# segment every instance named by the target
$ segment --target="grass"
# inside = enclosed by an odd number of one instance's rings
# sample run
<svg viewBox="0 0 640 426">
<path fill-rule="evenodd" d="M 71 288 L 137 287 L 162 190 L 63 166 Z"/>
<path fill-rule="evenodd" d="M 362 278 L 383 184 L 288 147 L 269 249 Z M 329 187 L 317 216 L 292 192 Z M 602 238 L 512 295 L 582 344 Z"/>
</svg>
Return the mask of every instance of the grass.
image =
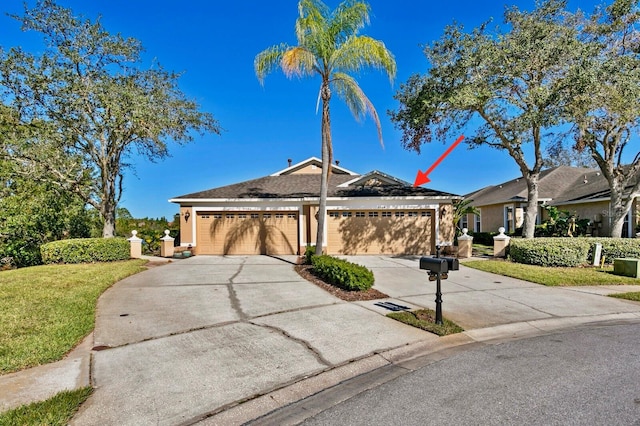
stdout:
<svg viewBox="0 0 640 426">
<path fill-rule="evenodd" d="M 91 395 L 92 390 L 89 386 L 78 390 L 62 392 L 51 398 L 45 401 L 24 405 L 17 408 L 0 414 L 0 426 L 19 425 L 23 426 L 32 425 L 62 426 L 66 425 L 78 409 L 80 405 Z"/>
<path fill-rule="evenodd" d="M 624 299 L 633 301 L 640 302 L 640 292 L 630 292 L 628 293 L 615 294 L 611 294 L 608 296 L 612 297 Z"/>
<path fill-rule="evenodd" d="M 441 336 L 458 333 L 464 331 L 463 329 L 453 322 L 443 317 L 443 324 L 439 325 L 435 323 L 435 311 L 428 309 L 421 309 L 414 311 L 405 311 L 389 313 L 387 316 L 393 319 L 435 334 Z"/>
<path fill-rule="evenodd" d="M 612 266 L 603 268 L 595 267 L 569 268 L 571 267 L 555 267 L 553 268 L 522 264 L 501 260 L 481 260 L 477 261 L 465 261 L 463 265 L 484 271 L 520 279 L 548 286 L 575 286 L 598 285 L 640 285 L 640 280 L 629 277 L 614 275 Z"/>
<path fill-rule="evenodd" d="M 119 280 L 143 270 L 144 260 L 130 260 L 120 262 L 68 265 L 46 265 L 0 272 L 0 374 L 5 374 L 27 368 L 59 360 L 94 329 L 96 303 L 98 298 L 106 289 Z"/>
</svg>

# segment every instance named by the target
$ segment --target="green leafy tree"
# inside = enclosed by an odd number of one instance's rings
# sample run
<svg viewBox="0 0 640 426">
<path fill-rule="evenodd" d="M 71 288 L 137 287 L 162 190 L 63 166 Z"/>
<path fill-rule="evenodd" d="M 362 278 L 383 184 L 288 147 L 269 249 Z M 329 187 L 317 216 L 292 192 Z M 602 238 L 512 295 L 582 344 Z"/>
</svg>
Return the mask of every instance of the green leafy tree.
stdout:
<svg viewBox="0 0 640 426">
<path fill-rule="evenodd" d="M 167 140 L 183 143 L 193 140 L 193 130 L 200 133 L 221 131 L 212 114 L 200 112 L 197 104 L 186 96 L 177 86 L 178 74 L 166 71 L 157 64 L 150 68 L 140 69 L 142 46 L 138 40 L 108 33 L 100 23 L 74 16 L 71 10 L 58 6 L 51 0 L 40 0 L 33 9 L 25 9 L 25 16 L 15 18 L 22 22 L 23 31 L 34 30 L 43 35 L 47 48 L 39 57 L 16 47 L 0 51 L 0 86 L 3 104 L 12 106 L 17 121 L 28 130 L 28 137 L 2 139 L 1 154 L 22 166 L 27 173 L 75 194 L 98 211 L 103 221 L 103 237 L 113 237 L 115 230 L 116 208 L 121 197 L 124 171 L 132 165 L 127 161 L 132 153 L 137 153 L 152 161 L 168 156 Z"/>
<path fill-rule="evenodd" d="M 558 137 L 549 133 L 562 122 L 562 113 L 567 89 L 564 77 L 567 64 L 572 62 L 579 46 L 574 17 L 564 11 L 566 1 L 547 0 L 536 3 L 536 8 L 530 12 L 522 11 L 515 7 L 507 8 L 504 17 L 506 30 L 489 31 L 487 23 L 466 34 L 460 25 L 449 25 L 441 38 L 425 48 L 424 52 L 430 64 L 428 74 L 411 76 L 394 97 L 400 102 L 399 110 L 390 112 L 392 121 L 403 133 L 402 141 L 405 148 L 419 152 L 424 143 L 459 136 L 463 129 L 470 147 L 485 145 L 507 152 L 515 161 L 527 183 L 527 207 L 524 219 L 523 237 L 533 238 L 538 207 L 538 187 L 539 175 L 544 165 L 543 146 Z"/>
<path fill-rule="evenodd" d="M 322 169 L 318 218 L 318 231 L 316 241 L 316 254 L 322 254 L 323 234 L 326 212 L 326 201 L 330 168 L 333 158 L 333 151 L 330 121 L 330 101 L 334 93 L 345 102 L 357 119 L 370 115 L 376 124 L 380 141 L 382 143 L 381 127 L 378 115 L 372 103 L 350 73 L 358 73 L 364 68 L 371 67 L 384 71 L 392 81 L 396 71 L 395 59 L 383 42 L 357 33 L 369 22 L 370 7 L 366 2 L 354 0 L 345 0 L 333 12 L 321 0 L 301 0 L 298 5 L 299 15 L 295 27 L 298 45 L 292 46 L 284 44 L 275 45 L 262 51 L 255 57 L 254 65 L 257 78 L 263 83 L 266 75 L 277 68 L 281 69 L 287 77 L 307 77 L 318 76 L 320 80 L 319 98 L 322 102 L 321 143 Z"/>
<path fill-rule="evenodd" d="M 633 203 L 633 194 L 640 194 L 640 151 L 637 138 L 640 134 L 640 61 L 640 13 L 637 0 L 616 0 L 606 8 L 597 10 L 583 26 L 583 38 L 586 52 L 571 69 L 570 80 L 573 91 L 568 108 L 569 119 L 576 124 L 576 151 L 590 154 L 608 181 L 611 194 L 611 237 L 621 237 L 625 217 Z M 624 162 L 627 151 L 631 151 L 631 162 Z"/>
</svg>

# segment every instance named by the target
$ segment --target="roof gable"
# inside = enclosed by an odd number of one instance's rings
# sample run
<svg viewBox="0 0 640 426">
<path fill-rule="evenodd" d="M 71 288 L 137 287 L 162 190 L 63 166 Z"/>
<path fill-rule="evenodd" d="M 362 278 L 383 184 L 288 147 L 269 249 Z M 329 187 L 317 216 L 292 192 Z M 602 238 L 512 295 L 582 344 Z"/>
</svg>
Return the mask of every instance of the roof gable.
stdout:
<svg viewBox="0 0 640 426">
<path fill-rule="evenodd" d="M 270 175 L 271 176 L 277 176 L 297 174 L 321 174 L 322 165 L 322 161 L 316 157 L 310 157 L 310 158 L 281 170 Z M 358 174 L 356 173 L 341 167 L 336 164 L 331 164 L 331 173 L 334 174 L 339 175 L 343 174 L 356 176 Z"/>
<path fill-rule="evenodd" d="M 410 187 L 411 185 L 407 182 L 376 170 L 370 172 L 339 185 L 339 188 L 363 186 L 369 187 L 392 186 Z"/>
</svg>

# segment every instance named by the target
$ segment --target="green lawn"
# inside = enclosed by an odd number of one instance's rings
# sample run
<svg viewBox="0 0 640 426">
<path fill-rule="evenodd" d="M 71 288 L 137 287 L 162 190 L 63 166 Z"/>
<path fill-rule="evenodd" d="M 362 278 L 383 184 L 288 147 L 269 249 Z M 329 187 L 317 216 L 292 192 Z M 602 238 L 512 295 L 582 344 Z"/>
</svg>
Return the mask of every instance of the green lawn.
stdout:
<svg viewBox="0 0 640 426">
<path fill-rule="evenodd" d="M 81 404 L 91 395 L 92 389 L 89 387 L 76 390 L 62 392 L 48 400 L 25 405 L 12 410 L 0 413 L 0 426 L 8 425 L 32 426 L 40 425 L 55 426 L 62 426 L 67 425 L 69 421 L 78 409 Z"/>
<path fill-rule="evenodd" d="M 130 260 L 118 262 L 70 265 L 46 265 L 0 272 L 0 374 L 5 374 L 27 368 L 59 360 L 94 329 L 96 303 L 99 296 L 114 283 L 126 277 L 144 270 L 145 260 Z"/>
<path fill-rule="evenodd" d="M 554 267 L 554 268 L 520 264 L 502 260 L 478 260 L 476 261 L 465 261 L 463 266 L 468 266 L 476 269 L 524 280 L 548 286 L 572 286 L 595 285 L 640 285 L 640 279 L 616 275 L 613 274 L 613 266 L 602 269 L 598 267 L 580 267 L 576 268 L 560 267 Z"/>
</svg>

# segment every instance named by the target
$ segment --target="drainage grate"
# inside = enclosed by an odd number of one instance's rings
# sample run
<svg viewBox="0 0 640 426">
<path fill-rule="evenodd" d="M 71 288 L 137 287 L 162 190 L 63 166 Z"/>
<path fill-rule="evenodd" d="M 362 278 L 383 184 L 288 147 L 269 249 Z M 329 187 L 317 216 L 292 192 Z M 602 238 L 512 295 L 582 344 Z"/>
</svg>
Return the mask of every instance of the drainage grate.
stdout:
<svg viewBox="0 0 640 426">
<path fill-rule="evenodd" d="M 409 310 L 410 308 L 406 306 L 400 305 L 390 302 L 377 302 L 373 305 L 379 306 L 392 311 L 400 311 Z"/>
</svg>

